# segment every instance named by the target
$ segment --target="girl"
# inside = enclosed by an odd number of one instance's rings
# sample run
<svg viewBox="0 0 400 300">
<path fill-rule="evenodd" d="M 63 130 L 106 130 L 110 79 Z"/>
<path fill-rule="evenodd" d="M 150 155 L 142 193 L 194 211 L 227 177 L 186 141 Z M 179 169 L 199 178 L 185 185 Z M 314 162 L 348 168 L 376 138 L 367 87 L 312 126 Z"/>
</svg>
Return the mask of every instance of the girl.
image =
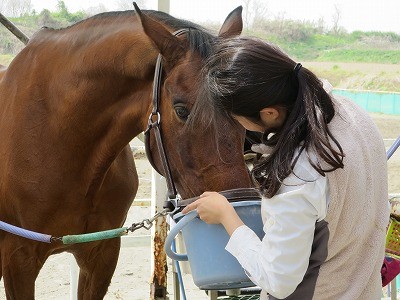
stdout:
<svg viewBox="0 0 400 300">
<path fill-rule="evenodd" d="M 196 201 L 184 209 L 183 214 L 196 208 L 201 219 L 207 223 L 223 225 L 230 236 L 226 249 L 239 261 L 252 281 L 262 289 L 261 299 L 344 299 L 381 299 L 381 268 L 384 257 L 384 242 L 389 216 L 386 159 L 383 141 L 375 125 L 366 112 L 345 98 L 333 97 L 325 91 L 322 84 L 312 72 L 296 63 L 276 47 L 255 38 L 237 38 L 221 42 L 217 47 L 216 54 L 210 58 L 205 70 L 205 80 L 202 93 L 213 107 L 212 118 L 217 118 L 220 113 L 227 114 L 246 129 L 263 133 L 263 143 L 252 148 L 264 154 L 262 160 L 252 169 L 252 176 L 263 195 L 261 210 L 264 223 L 265 237 L 261 241 L 252 230 L 245 226 L 233 208 L 222 195 L 215 192 L 206 192 Z M 192 118 L 198 120 L 198 115 L 203 113 L 203 119 L 210 118 L 210 110 L 203 106 L 194 108 Z"/>
</svg>

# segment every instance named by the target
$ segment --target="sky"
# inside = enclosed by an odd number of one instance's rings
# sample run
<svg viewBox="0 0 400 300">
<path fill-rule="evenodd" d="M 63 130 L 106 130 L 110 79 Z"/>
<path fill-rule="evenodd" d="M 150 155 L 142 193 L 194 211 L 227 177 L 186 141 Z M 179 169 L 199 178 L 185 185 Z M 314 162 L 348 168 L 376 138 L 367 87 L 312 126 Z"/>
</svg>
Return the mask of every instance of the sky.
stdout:
<svg viewBox="0 0 400 300">
<path fill-rule="evenodd" d="M 369 31 L 392 31 L 400 34 L 400 22 L 399 18 L 400 8 L 400 0 L 269 0 L 249 0 L 261 3 L 266 6 L 267 10 L 266 17 L 272 19 L 283 16 L 287 19 L 316 21 L 322 17 L 326 26 L 331 27 L 336 7 L 340 14 L 340 18 L 338 24 L 343 27 L 349 32 L 356 30 Z M 238 0 L 170 0 L 170 14 L 176 17 L 199 22 L 207 22 L 222 23 L 230 11 L 248 1 Z M 79 0 L 64 0 L 67 7 L 71 12 L 88 9 L 90 7 L 97 7 L 101 4 L 108 10 L 116 10 L 118 7 L 116 3 L 124 0 L 89 0 L 85 1 Z M 54 11 L 56 8 L 57 0 L 31 0 L 33 7 L 39 12 L 44 8 Z M 158 9 L 158 0 L 142 0 L 137 2 L 144 3 L 146 9 Z M 126 3 L 132 3 L 133 0 L 126 0 Z"/>
</svg>

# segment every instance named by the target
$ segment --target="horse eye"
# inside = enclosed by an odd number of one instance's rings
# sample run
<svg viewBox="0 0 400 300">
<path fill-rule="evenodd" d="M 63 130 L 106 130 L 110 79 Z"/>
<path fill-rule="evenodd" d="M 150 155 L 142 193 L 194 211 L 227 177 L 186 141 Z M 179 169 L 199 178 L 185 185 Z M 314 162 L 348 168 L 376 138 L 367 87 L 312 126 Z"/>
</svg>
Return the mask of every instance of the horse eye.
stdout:
<svg viewBox="0 0 400 300">
<path fill-rule="evenodd" d="M 176 106 L 175 109 L 175 111 L 178 117 L 184 121 L 186 121 L 190 113 L 188 109 L 186 107 L 182 106 Z"/>
</svg>

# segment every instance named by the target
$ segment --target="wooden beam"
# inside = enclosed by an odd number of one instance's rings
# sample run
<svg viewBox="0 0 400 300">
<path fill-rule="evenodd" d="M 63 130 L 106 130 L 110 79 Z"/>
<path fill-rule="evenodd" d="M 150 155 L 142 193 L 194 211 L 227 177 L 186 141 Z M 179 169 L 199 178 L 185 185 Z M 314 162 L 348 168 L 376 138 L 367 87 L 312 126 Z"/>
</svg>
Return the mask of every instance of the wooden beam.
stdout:
<svg viewBox="0 0 400 300">
<path fill-rule="evenodd" d="M 29 42 L 29 38 L 19 29 L 9 20 L 2 14 L 0 12 L 0 22 L 10 31 L 22 42 L 26 45 Z"/>
</svg>

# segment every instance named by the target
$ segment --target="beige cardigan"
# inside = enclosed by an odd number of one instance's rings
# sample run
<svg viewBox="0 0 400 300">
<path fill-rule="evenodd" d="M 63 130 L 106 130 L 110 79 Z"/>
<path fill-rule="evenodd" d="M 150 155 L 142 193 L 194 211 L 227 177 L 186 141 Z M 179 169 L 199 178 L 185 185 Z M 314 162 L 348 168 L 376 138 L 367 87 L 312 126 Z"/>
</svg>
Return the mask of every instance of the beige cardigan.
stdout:
<svg viewBox="0 0 400 300">
<path fill-rule="evenodd" d="M 387 162 L 383 140 L 377 128 L 367 113 L 361 108 L 348 99 L 336 96 L 335 101 L 337 113 L 329 125 L 331 131 L 342 147 L 345 154 L 344 163 L 344 168 L 327 174 L 330 191 L 330 202 L 326 219 L 329 230 L 328 255 L 325 262 L 321 266 L 313 299 L 352 300 L 380 299 L 382 289 L 380 272 L 384 257 L 384 245 L 387 225 L 389 221 L 389 211 L 387 183 Z"/>
</svg>

